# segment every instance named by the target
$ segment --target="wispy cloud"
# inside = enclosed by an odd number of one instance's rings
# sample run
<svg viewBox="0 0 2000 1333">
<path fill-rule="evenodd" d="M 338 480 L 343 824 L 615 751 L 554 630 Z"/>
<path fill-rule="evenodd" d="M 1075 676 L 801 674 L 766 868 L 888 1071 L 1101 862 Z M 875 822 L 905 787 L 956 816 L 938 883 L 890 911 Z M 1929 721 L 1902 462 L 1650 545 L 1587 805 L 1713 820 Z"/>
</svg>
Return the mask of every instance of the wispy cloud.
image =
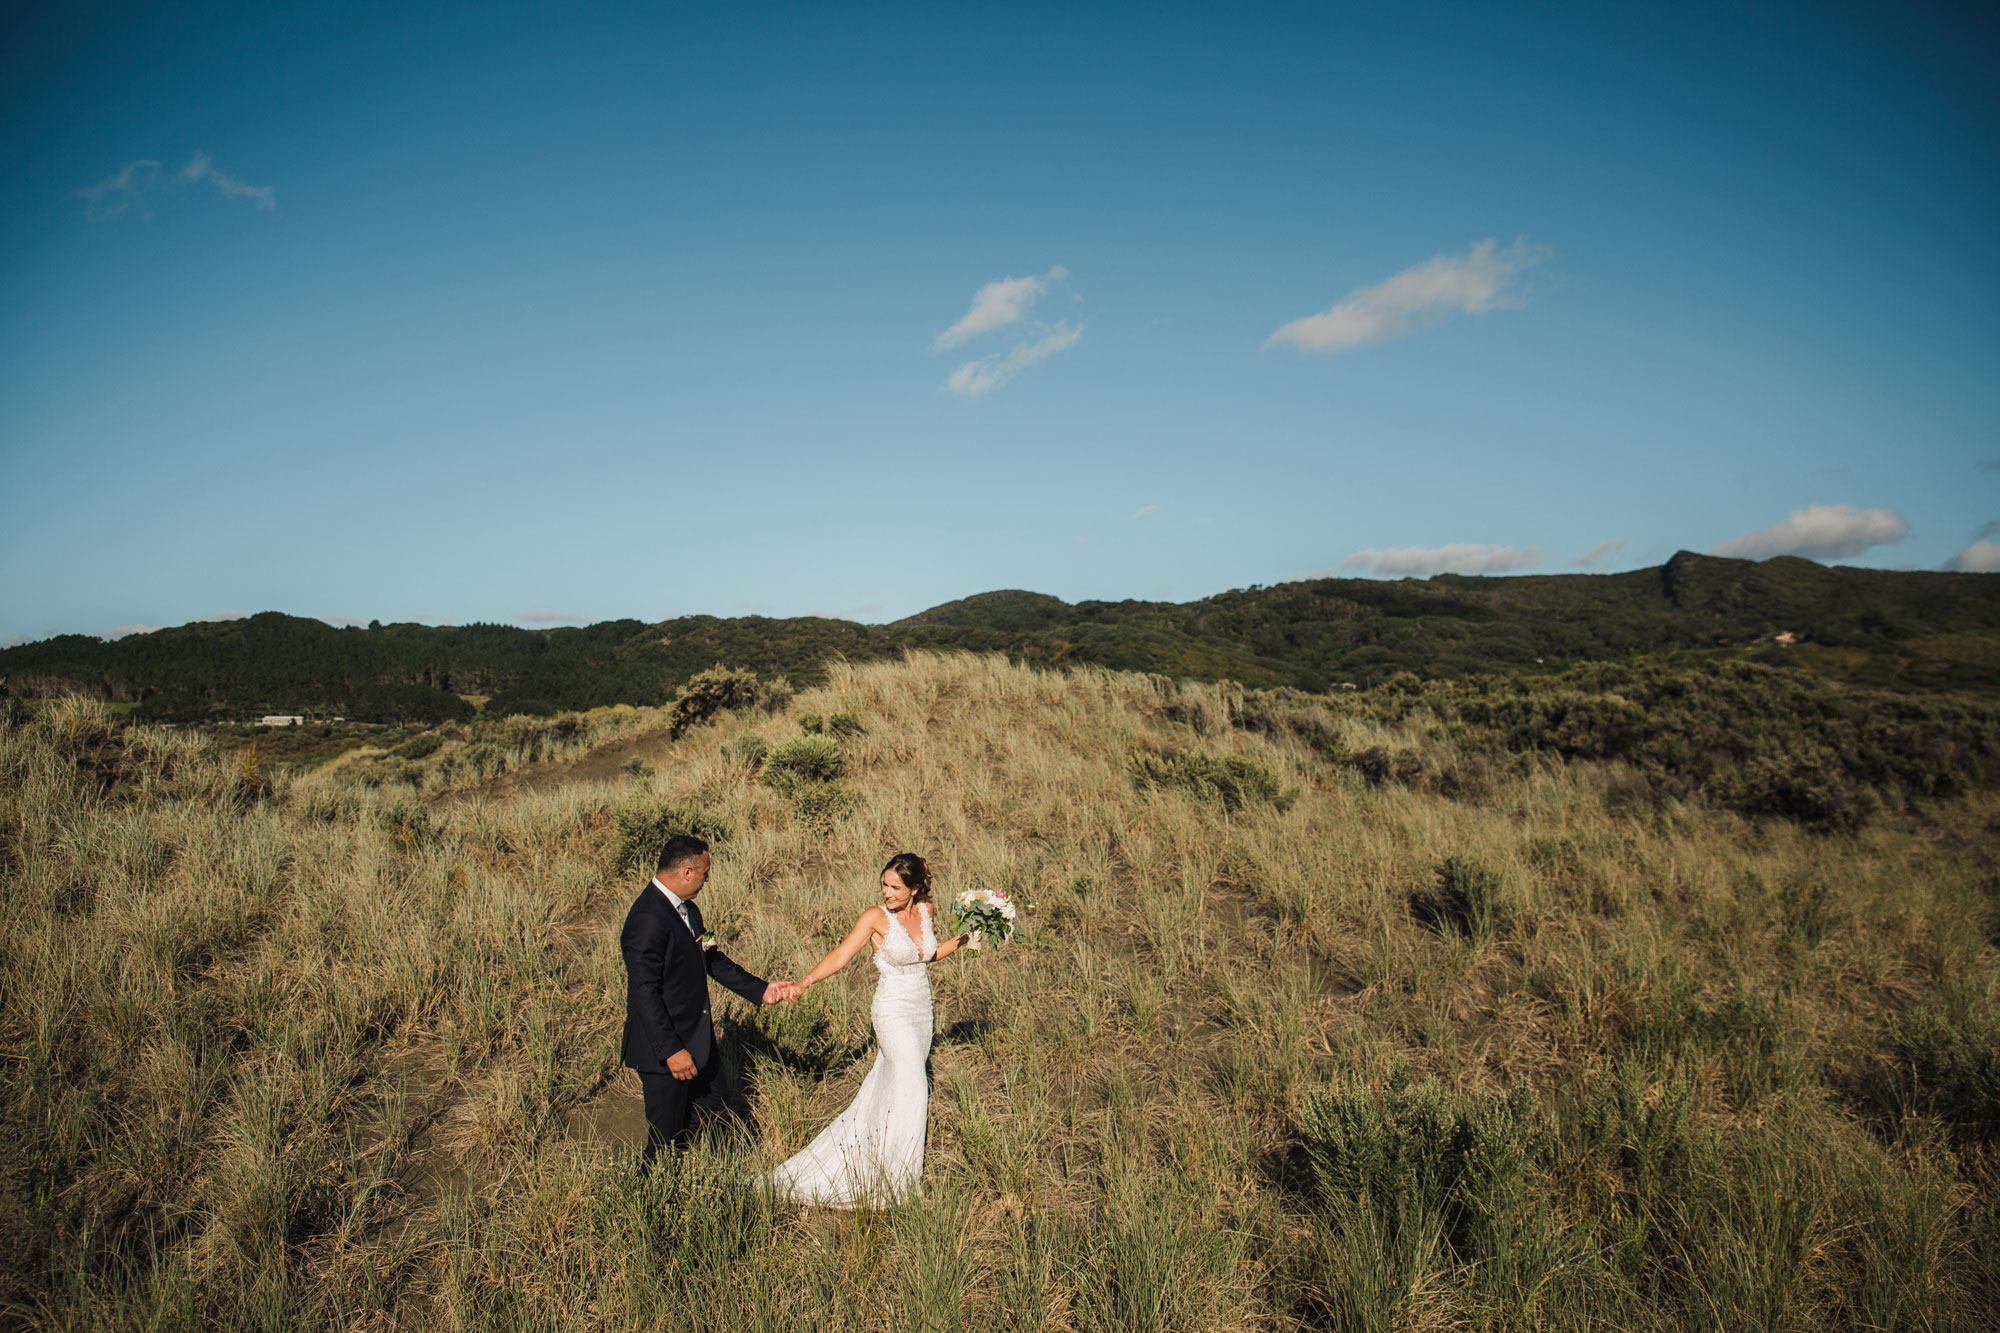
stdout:
<svg viewBox="0 0 2000 1333">
<path fill-rule="evenodd" d="M 1378 575 L 1407 576 L 1427 576 L 1441 573 L 1480 574 L 1508 572 L 1541 564 L 1542 554 L 1538 547 L 1519 548 L 1463 543 L 1455 543 L 1432 548 L 1414 546 L 1395 550 L 1372 548 L 1356 552 L 1342 561 L 1342 568 L 1365 568 Z"/>
<path fill-rule="evenodd" d="M 125 163 L 119 171 L 91 185 L 78 188 L 72 194 L 84 202 L 86 218 L 108 221 L 131 215 L 147 220 L 153 216 L 153 195 L 162 178 L 162 166 L 157 160 L 141 159 Z M 167 184 L 174 186 L 210 185 L 225 199 L 244 199 L 262 211 L 276 211 L 274 187 L 248 185 L 217 168 L 206 152 L 197 151 L 185 168 L 174 174 Z"/>
<path fill-rule="evenodd" d="M 943 386 L 946 391 L 975 400 L 1010 380 L 1022 370 L 1074 345 L 1083 331 L 1065 320 L 1052 325 L 1034 321 L 1017 333 L 1013 347 L 961 363 L 948 376 Z M 985 334 L 1025 323 L 1028 313 L 1053 284 L 1067 279 L 1068 271 L 1058 264 L 1041 277 L 1011 277 L 988 283 L 975 293 L 969 310 L 959 321 L 933 339 L 933 351 L 953 349 Z"/>
<path fill-rule="evenodd" d="M 175 178 L 176 183 L 193 184 L 205 182 L 213 185 L 224 198 L 249 200 L 255 207 L 265 211 L 274 211 L 276 207 L 273 186 L 253 186 L 237 180 L 218 169 L 205 152 L 197 151 L 191 161 Z"/>
<path fill-rule="evenodd" d="M 1044 276 L 1010 277 L 987 283 L 976 291 L 967 313 L 948 329 L 935 336 L 932 349 L 941 351 L 955 348 L 983 334 L 1024 320 L 1028 312 L 1047 291 L 1050 285 L 1068 278 L 1068 271 L 1061 265 L 1056 265 Z"/>
<path fill-rule="evenodd" d="M 136 635 L 146 635 L 156 632 L 164 627 L 159 625 L 137 624 L 121 625 L 97 636 L 101 640 L 109 642 Z"/>
<path fill-rule="evenodd" d="M 1082 329 L 1063 322 L 1041 333 L 1039 337 L 1023 343 L 1004 353 L 995 353 L 964 363 L 952 371 L 944 385 L 945 390 L 972 399 L 976 399 L 1007 382 L 1022 370 L 1074 345 L 1081 336 Z"/>
<path fill-rule="evenodd" d="M 1463 256 L 1437 256 L 1374 285 L 1356 289 L 1323 313 L 1290 321 L 1269 335 L 1265 347 L 1287 342 L 1305 351 L 1339 352 L 1421 331 L 1459 314 L 1476 314 L 1520 303 L 1515 284 L 1519 274 L 1544 260 L 1550 251 L 1519 239 L 1503 250 L 1492 238 L 1476 244 Z"/>
<path fill-rule="evenodd" d="M 1899 514 L 1883 508 L 1860 509 L 1852 505 L 1811 505 L 1768 527 L 1743 534 L 1714 546 L 1713 554 L 1731 558 L 1764 559 L 1784 554 L 1816 559 L 1833 559 L 1855 556 L 1872 546 L 1898 543 L 1907 536 L 1907 524 Z"/>
<path fill-rule="evenodd" d="M 1129 515 L 1128 519 L 1135 520 L 1155 511 L 1158 509 L 1158 505 L 1149 503 L 1141 507 Z"/>
<path fill-rule="evenodd" d="M 36 636 L 25 634 L 12 634 L 0 639 L 0 649 L 10 648 L 37 641 Z"/>
<path fill-rule="evenodd" d="M 1599 543 L 1587 551 L 1566 561 L 1567 566 L 1575 568 L 1593 568 L 1623 548 L 1626 543 L 1622 540 L 1608 540 Z"/>
<path fill-rule="evenodd" d="M 1942 568 L 1947 571 L 1985 573 L 2000 573 L 2000 543 L 1989 540 L 1978 540 L 1964 548 L 1945 562 Z"/>
<path fill-rule="evenodd" d="M 131 213 L 145 219 L 152 216 L 148 195 L 158 181 L 161 171 L 161 163 L 151 160 L 134 160 L 123 165 L 119 171 L 89 186 L 80 187 L 72 193 L 85 202 L 85 215 L 95 220 L 114 220 Z"/>
</svg>

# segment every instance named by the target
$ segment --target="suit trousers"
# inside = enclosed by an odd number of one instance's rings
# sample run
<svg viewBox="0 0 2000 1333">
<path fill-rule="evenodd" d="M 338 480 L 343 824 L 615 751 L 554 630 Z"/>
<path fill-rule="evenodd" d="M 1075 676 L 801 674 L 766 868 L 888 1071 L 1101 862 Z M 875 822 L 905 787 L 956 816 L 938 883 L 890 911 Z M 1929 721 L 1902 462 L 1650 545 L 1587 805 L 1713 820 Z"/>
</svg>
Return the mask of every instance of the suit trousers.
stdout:
<svg viewBox="0 0 2000 1333">
<path fill-rule="evenodd" d="M 696 1111 L 705 1119 L 721 1116 L 725 1109 L 725 1083 L 721 1070 L 721 1059 L 715 1058 L 692 1079 L 683 1081 L 667 1073 L 654 1074 L 636 1071 L 641 1083 L 648 1133 L 641 1164 L 650 1163 L 662 1146 L 684 1147 L 694 1132 Z"/>
</svg>

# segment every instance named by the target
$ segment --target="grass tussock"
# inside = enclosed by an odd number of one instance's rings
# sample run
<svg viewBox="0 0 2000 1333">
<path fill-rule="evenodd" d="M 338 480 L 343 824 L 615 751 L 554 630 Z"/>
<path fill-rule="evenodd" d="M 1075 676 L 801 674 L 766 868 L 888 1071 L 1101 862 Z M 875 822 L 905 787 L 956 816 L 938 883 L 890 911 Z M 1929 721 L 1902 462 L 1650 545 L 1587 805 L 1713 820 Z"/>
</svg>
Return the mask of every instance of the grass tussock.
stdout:
<svg viewBox="0 0 2000 1333">
<path fill-rule="evenodd" d="M 1396 702 L 1265 698 L 1108 672 L 1037 673 L 994 658 L 921 656 L 850 669 L 774 708 L 722 707 L 679 732 L 663 711 L 480 724 L 422 754 L 354 759 L 308 775 L 257 771 L 187 735 L 125 726 L 100 706 L 56 700 L 0 728 L 0 1321 L 44 1328 L 1235 1329 L 1615 1328 L 1980 1329 L 2000 1321 L 2000 1163 L 1994 1156 L 2000 921 L 1993 870 L 2000 799 L 1889 764 L 1864 823 L 1759 815 L 1677 788 L 1637 750 L 1454 738 L 1415 686 Z M 874 868 L 899 847 L 925 852 L 942 889 L 1003 887 L 1025 906 L 1014 945 L 940 970 L 925 1199 L 891 1214 L 829 1215 L 777 1206 L 737 1182 L 801 1146 L 853 1093 L 870 1059 L 866 968 L 781 1009 L 752 1011 L 718 990 L 716 1011 L 743 1129 L 714 1136 L 668 1172 L 634 1173 L 636 1096 L 615 1058 L 624 984 L 614 937 L 654 838 L 686 827 L 717 841 L 706 919 L 737 959 L 770 976 L 798 975 L 875 899 Z M 413 764 L 421 780 L 367 782 L 364 763 Z M 587 762 L 643 741 L 651 765 Z M 463 756 L 506 744 L 498 769 Z"/>
</svg>

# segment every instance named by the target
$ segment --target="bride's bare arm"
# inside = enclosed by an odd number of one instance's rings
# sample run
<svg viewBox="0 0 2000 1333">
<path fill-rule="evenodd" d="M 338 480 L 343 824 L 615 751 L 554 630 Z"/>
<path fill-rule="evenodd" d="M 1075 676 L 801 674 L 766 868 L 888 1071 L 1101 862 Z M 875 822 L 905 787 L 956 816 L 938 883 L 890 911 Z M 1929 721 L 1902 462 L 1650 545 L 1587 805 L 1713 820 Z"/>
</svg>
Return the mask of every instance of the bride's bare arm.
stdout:
<svg viewBox="0 0 2000 1333">
<path fill-rule="evenodd" d="M 810 969 L 799 984 L 800 991 L 818 981 L 828 979 L 847 965 L 859 952 L 872 936 L 886 930 L 885 912 L 881 907 L 870 907 L 863 912 L 842 942 Z"/>
</svg>

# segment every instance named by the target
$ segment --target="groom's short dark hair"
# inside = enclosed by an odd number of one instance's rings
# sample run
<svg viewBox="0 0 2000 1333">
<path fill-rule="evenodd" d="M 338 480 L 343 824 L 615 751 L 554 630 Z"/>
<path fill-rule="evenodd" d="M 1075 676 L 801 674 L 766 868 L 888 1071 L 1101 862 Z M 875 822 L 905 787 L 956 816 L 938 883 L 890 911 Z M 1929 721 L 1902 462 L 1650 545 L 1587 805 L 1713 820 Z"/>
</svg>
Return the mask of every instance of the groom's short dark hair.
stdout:
<svg viewBox="0 0 2000 1333">
<path fill-rule="evenodd" d="M 670 837 L 661 849 L 657 868 L 659 872 L 669 871 L 708 853 L 709 847 L 706 841 L 698 837 L 683 834 Z"/>
</svg>

